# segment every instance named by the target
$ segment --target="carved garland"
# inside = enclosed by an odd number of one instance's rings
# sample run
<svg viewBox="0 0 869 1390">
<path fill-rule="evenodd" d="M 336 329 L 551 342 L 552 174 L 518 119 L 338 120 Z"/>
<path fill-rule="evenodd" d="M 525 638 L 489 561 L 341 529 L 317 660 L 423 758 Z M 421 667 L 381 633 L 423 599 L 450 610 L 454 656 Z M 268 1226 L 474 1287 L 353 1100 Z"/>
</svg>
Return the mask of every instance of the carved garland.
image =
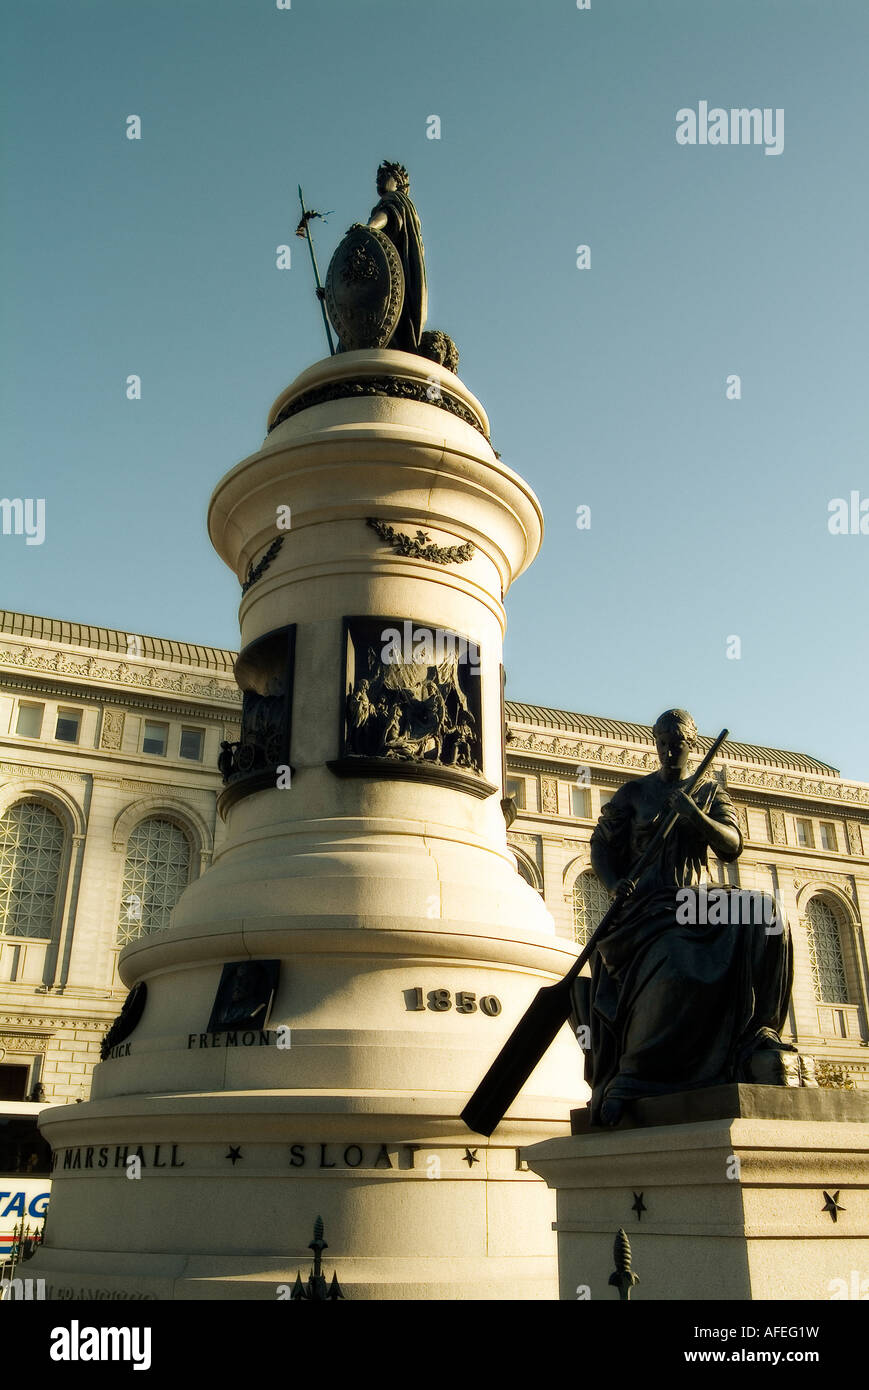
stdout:
<svg viewBox="0 0 869 1390">
<path fill-rule="evenodd" d="M 246 593 L 249 589 L 262 575 L 269 567 L 279 552 L 285 538 L 281 535 L 274 539 L 255 566 L 252 562 L 249 566 L 246 579 L 242 585 L 242 594 Z"/>
<path fill-rule="evenodd" d="M 350 380 L 345 380 L 311 389 L 294 398 L 283 407 L 269 428 L 269 434 L 285 420 L 308 408 L 334 400 L 364 396 L 388 396 L 421 401 L 445 410 L 470 425 L 488 439 L 480 422 L 474 412 L 461 401 L 451 396 L 440 387 L 435 394 L 430 384 L 391 376 L 373 376 Z"/>
<path fill-rule="evenodd" d="M 441 547 L 432 542 L 427 532 L 418 529 L 415 537 L 399 532 L 383 521 L 373 518 L 367 518 L 367 524 L 372 527 L 385 543 L 391 545 L 397 554 L 439 564 L 462 563 L 471 559 L 476 548 L 469 542 L 450 547 Z"/>
</svg>

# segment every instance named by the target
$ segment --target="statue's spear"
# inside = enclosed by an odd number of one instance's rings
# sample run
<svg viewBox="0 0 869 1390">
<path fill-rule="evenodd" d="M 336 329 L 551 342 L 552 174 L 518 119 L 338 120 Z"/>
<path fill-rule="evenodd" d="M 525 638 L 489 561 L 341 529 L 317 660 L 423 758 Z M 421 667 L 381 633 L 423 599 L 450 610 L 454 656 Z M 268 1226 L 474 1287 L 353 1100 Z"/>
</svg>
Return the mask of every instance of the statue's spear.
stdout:
<svg viewBox="0 0 869 1390">
<path fill-rule="evenodd" d="M 335 349 L 327 316 L 325 304 L 325 291 L 322 286 L 310 231 L 309 222 L 314 218 L 321 218 L 325 215 L 315 211 L 307 211 L 305 207 L 301 186 L 297 186 L 302 213 L 302 216 L 296 230 L 296 235 L 306 237 L 316 281 L 316 295 L 319 300 L 331 356 L 335 354 Z"/>
</svg>

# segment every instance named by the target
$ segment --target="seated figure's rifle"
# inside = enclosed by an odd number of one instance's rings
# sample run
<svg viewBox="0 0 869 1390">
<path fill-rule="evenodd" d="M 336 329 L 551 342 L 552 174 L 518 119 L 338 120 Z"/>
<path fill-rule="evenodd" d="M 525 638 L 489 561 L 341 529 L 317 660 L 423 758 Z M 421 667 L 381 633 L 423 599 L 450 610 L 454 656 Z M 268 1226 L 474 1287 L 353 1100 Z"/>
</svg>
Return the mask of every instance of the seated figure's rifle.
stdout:
<svg viewBox="0 0 869 1390">
<path fill-rule="evenodd" d="M 680 813 L 675 811 L 663 819 L 625 881 L 630 887 L 617 892 L 611 905 L 575 962 L 561 981 L 540 989 L 461 1113 L 462 1120 L 474 1132 L 489 1136 L 497 1126 L 571 1012 L 571 987 L 601 938 L 608 930 L 631 895 L 639 878 L 656 856 L 678 822 Z M 724 728 L 694 771 L 680 790 L 689 795 L 709 766 L 730 732 Z"/>
</svg>

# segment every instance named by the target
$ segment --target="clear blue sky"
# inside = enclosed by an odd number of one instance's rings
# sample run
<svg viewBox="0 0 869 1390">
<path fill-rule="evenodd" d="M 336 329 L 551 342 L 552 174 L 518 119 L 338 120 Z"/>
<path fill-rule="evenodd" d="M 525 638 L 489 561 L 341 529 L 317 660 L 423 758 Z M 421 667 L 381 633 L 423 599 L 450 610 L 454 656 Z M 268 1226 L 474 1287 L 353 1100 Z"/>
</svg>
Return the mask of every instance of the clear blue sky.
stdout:
<svg viewBox="0 0 869 1390">
<path fill-rule="evenodd" d="M 869 781 L 867 603 L 869 536 L 829 534 L 829 499 L 869 493 L 867 458 L 867 179 L 869 8 L 863 0 L 596 1 L 584 12 L 571 0 L 294 0 L 288 12 L 261 0 L 8 0 L 2 58 L 2 495 L 46 498 L 46 539 L 40 547 L 0 535 L 2 607 L 217 645 L 237 646 L 238 585 L 211 550 L 205 530 L 206 503 L 216 479 L 262 442 L 268 405 L 291 379 L 326 350 L 303 243 L 294 239 L 299 181 L 314 208 L 336 210 L 327 227 L 315 224 L 323 266 L 349 223 L 368 214 L 382 157 L 406 163 L 423 226 L 430 283 L 429 325 L 451 332 L 461 351 L 460 375 L 488 408 L 496 448 L 537 490 L 548 524 L 541 557 L 508 595 L 508 697 L 645 722 L 673 703 L 688 706 L 704 731 L 806 751 Z M 676 110 L 699 105 L 784 109 L 784 149 L 676 144 Z M 292 243 L 292 270 L 275 269 L 275 246 Z M 127 374 L 142 375 L 142 401 L 125 400 Z M 725 377 L 740 374 L 743 399 L 725 400 Z M 142 141 L 124 138 L 128 114 L 142 116 Z M 577 505 L 592 506 L 591 530 L 576 530 Z M 576 269 L 577 244 L 591 245 L 591 269 Z M 442 139 L 426 139 L 428 115 L 440 115 Z M 728 636 L 741 638 L 741 660 L 726 659 Z"/>
</svg>

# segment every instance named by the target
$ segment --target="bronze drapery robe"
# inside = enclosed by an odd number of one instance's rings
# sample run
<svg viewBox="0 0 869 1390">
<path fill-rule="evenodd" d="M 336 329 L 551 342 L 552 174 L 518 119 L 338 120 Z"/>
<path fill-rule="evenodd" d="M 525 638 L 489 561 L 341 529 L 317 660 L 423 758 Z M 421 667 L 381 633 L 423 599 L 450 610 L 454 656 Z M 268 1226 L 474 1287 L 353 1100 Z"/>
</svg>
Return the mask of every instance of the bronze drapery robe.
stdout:
<svg viewBox="0 0 869 1390">
<path fill-rule="evenodd" d="M 420 221 L 413 202 L 406 193 L 397 190 L 385 193 L 370 214 L 372 220 L 377 213 L 384 212 L 387 216 L 385 233 L 393 243 L 401 259 L 405 282 L 404 302 L 399 322 L 387 347 L 398 350 L 417 352 L 427 316 L 427 283 Z"/>
<path fill-rule="evenodd" d="M 707 843 L 694 827 L 681 820 L 592 957 L 591 979 L 579 977 L 574 988 L 574 1021 L 590 1027 L 590 1049 L 586 1051 L 585 1078 L 592 1090 L 591 1120 L 599 1124 L 601 1104 L 607 1096 L 623 1101 L 748 1079 L 744 1064 L 758 1047 L 783 1046 L 778 1034 L 786 1018 L 792 983 L 792 953 L 789 927 L 777 914 L 774 898 L 764 894 L 764 921 L 701 925 L 701 911 L 692 914 L 697 925 L 679 923 L 687 915 L 679 889 L 690 888 L 699 898 L 698 885 L 707 863 Z M 639 808 L 628 786 L 620 788 L 605 807 L 592 837 L 592 853 L 599 846 L 620 876 L 627 876 L 656 826 L 639 818 Z M 693 799 L 712 820 L 739 830 L 735 809 L 727 794 L 713 781 L 705 781 L 693 790 Z"/>
</svg>

